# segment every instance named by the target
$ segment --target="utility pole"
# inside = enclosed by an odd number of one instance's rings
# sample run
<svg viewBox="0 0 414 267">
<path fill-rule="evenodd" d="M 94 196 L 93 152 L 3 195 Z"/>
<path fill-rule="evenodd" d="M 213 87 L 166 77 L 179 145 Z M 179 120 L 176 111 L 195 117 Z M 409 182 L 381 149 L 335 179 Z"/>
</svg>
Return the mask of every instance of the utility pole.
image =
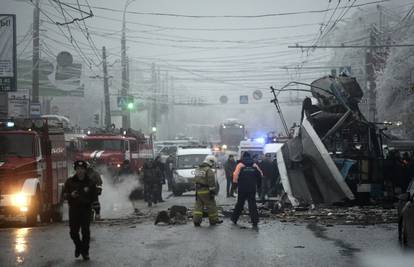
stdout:
<svg viewBox="0 0 414 267">
<path fill-rule="evenodd" d="M 39 103 L 39 67 L 40 59 L 39 38 L 40 16 L 40 10 L 39 6 L 40 4 L 40 0 L 36 0 L 35 5 L 33 16 L 33 32 L 32 36 L 33 40 L 33 45 L 32 68 L 32 102 L 35 103 Z"/>
<path fill-rule="evenodd" d="M 174 127 L 175 123 L 175 100 L 174 81 L 173 77 L 170 77 L 169 94 L 168 93 L 169 104 L 170 106 L 168 110 L 169 114 L 169 124 L 170 129 L 175 129 Z M 171 130 L 169 132 L 169 138 L 173 138 L 173 131 Z"/>
<path fill-rule="evenodd" d="M 128 90 L 129 86 L 128 77 L 127 71 L 128 71 L 127 63 L 126 48 L 126 24 L 125 17 L 127 6 L 133 2 L 135 0 L 127 0 L 125 3 L 123 14 L 122 32 L 121 43 L 121 64 L 122 72 L 121 95 L 125 100 L 128 96 Z M 130 113 L 129 109 L 125 109 L 127 110 L 123 112 L 122 119 L 122 128 L 127 129 L 125 128 L 130 128 Z"/>
<path fill-rule="evenodd" d="M 111 125 L 110 103 L 109 89 L 108 82 L 107 64 L 106 57 L 106 49 L 104 45 L 102 49 L 103 67 L 103 73 L 104 93 L 104 102 L 105 116 L 104 125 L 109 129 Z"/>
</svg>

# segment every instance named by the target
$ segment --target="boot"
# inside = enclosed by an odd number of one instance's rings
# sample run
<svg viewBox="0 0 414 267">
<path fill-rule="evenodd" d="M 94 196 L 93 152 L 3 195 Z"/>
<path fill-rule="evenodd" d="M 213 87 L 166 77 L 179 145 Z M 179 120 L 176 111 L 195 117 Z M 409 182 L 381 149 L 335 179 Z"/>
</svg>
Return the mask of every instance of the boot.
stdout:
<svg viewBox="0 0 414 267">
<path fill-rule="evenodd" d="M 79 257 L 81 253 L 80 254 L 80 250 L 77 246 L 75 249 L 75 253 L 74 254 L 75 258 L 78 258 Z"/>
<path fill-rule="evenodd" d="M 87 253 L 82 253 L 83 260 L 87 261 L 90 260 L 89 254 Z"/>
</svg>

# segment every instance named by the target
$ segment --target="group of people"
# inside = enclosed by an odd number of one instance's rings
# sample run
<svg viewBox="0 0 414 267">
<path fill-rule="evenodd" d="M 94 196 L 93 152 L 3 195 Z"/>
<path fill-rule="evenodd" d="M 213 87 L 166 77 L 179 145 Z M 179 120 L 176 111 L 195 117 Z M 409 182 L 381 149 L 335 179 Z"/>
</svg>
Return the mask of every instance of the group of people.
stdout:
<svg viewBox="0 0 414 267">
<path fill-rule="evenodd" d="M 277 193 L 278 189 L 277 186 L 278 182 L 279 172 L 277 167 L 277 163 L 272 159 L 270 154 L 266 154 L 263 159 L 259 160 L 254 156 L 251 157 L 253 162 L 257 165 L 258 169 L 260 169 L 262 176 L 260 183 L 257 188 L 261 202 L 265 201 L 266 196 L 268 196 L 273 193 Z M 224 169 L 227 182 L 226 191 L 227 197 L 235 197 L 234 194 L 237 189 L 237 183 L 234 182 L 234 173 L 236 169 L 236 165 L 242 161 L 241 159 L 238 163 L 235 159 L 233 155 L 230 155 L 224 165 Z M 248 152 L 246 155 L 252 156 Z"/>
<path fill-rule="evenodd" d="M 98 197 L 101 192 L 102 181 L 99 174 L 85 161 L 79 160 L 74 163 L 75 174 L 66 180 L 63 190 L 63 196 L 69 205 L 69 218 L 70 236 L 75 245 L 75 257 L 82 255 L 84 260 L 89 260 L 90 224 L 93 210 L 96 214 L 97 219 L 100 215 L 100 207 Z M 250 216 L 254 229 L 258 229 L 259 219 L 256 202 L 256 194 L 258 190 L 262 200 L 269 191 L 269 185 L 277 175 L 277 168 L 268 155 L 262 162 L 256 162 L 249 153 L 245 152 L 239 162 L 235 161 L 234 156 L 230 155 L 224 166 L 227 183 L 226 193 L 228 197 L 233 197 L 237 189 L 237 202 L 230 220 L 236 225 L 246 201 L 248 202 Z M 210 225 L 216 225 L 224 222 L 219 219 L 215 198 L 218 192 L 216 185 L 216 175 L 214 169 L 217 162 L 213 155 L 209 155 L 195 171 L 196 197 L 195 206 L 193 212 L 193 222 L 196 227 L 201 225 L 203 214 L 207 212 Z M 148 205 L 159 202 L 163 202 L 162 195 L 162 186 L 168 178 L 168 168 L 170 164 L 163 164 L 159 156 L 153 160 L 149 159 L 145 162 L 143 168 L 144 198 Z M 81 239 L 79 232 L 83 233 Z"/>
<path fill-rule="evenodd" d="M 224 167 L 227 184 L 226 191 L 227 197 L 234 197 L 235 190 L 237 190 L 237 201 L 232 214 L 231 219 L 234 224 L 237 224 L 245 203 L 247 201 L 252 224 L 254 229 L 258 229 L 259 218 L 256 201 L 256 195 L 258 190 L 261 200 L 265 201 L 265 198 L 270 192 L 271 185 L 276 184 L 279 175 L 276 163 L 272 161 L 271 157 L 268 153 L 264 159 L 259 162 L 246 151 L 239 162 L 236 162 L 233 155 L 230 155 Z M 196 193 L 196 201 L 193 213 L 193 222 L 196 227 L 200 226 L 204 209 L 207 209 L 210 225 L 215 225 L 222 222 L 218 217 L 217 209 L 215 199 L 216 192 L 215 175 L 213 170 L 215 163 L 215 156 L 207 156 L 205 160 L 197 169 L 195 173 Z"/>
</svg>

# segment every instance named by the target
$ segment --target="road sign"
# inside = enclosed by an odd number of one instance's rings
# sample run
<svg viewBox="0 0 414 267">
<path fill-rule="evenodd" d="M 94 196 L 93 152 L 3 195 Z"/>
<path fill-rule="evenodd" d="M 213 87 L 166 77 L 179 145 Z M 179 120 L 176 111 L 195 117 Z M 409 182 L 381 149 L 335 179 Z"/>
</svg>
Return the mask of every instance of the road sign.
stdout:
<svg viewBox="0 0 414 267">
<path fill-rule="evenodd" d="M 124 108 L 127 104 L 128 100 L 127 96 L 118 96 L 117 99 L 117 106 L 120 108 Z"/>
<path fill-rule="evenodd" d="M 248 95 L 240 95 L 240 104 L 248 104 Z"/>
<path fill-rule="evenodd" d="M 263 94 L 261 90 L 255 90 L 253 93 L 253 98 L 256 100 L 260 100 L 263 96 Z"/>
<path fill-rule="evenodd" d="M 8 92 L 17 90 L 17 80 L 16 57 L 16 15 L 6 15 L 0 14 L 0 92 Z"/>
<path fill-rule="evenodd" d="M 220 103 L 222 104 L 226 104 L 228 101 L 228 97 L 226 95 L 222 95 L 219 99 Z"/>
<path fill-rule="evenodd" d="M 30 116 L 33 117 L 40 117 L 41 115 L 41 104 L 39 103 L 32 103 L 34 102 L 30 103 Z"/>
</svg>

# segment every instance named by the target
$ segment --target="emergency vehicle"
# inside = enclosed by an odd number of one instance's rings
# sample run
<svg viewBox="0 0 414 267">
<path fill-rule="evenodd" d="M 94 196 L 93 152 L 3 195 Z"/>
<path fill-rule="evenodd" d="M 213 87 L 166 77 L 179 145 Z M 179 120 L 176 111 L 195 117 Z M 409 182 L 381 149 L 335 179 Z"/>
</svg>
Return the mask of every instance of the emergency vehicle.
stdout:
<svg viewBox="0 0 414 267">
<path fill-rule="evenodd" d="M 64 132 L 61 124 L 49 124 L 47 119 L 40 118 L 36 119 L 0 120 L 0 220 L 14 221 L 18 220 L 24 222 L 29 226 L 37 223 L 39 217 L 42 222 L 57 221 L 62 221 L 62 208 L 63 202 L 61 194 L 64 183 L 68 176 Z"/>
<path fill-rule="evenodd" d="M 75 154 L 75 160 L 83 160 L 87 161 L 94 160 L 97 166 L 106 166 L 113 177 L 117 176 L 125 160 L 130 161 L 130 167 L 132 172 L 138 174 L 143 166 L 145 160 L 154 157 L 153 150 L 152 139 L 143 135 L 142 133 L 131 130 L 125 131 L 121 129 L 119 133 L 108 133 L 104 132 L 98 133 L 90 133 L 78 139 L 78 146 L 77 151 Z"/>
<path fill-rule="evenodd" d="M 244 153 L 247 152 L 253 157 L 259 157 L 264 154 L 263 153 L 264 148 L 265 140 L 264 138 L 258 138 L 254 139 L 250 139 L 241 141 L 239 146 L 238 155 L 239 159 L 241 159 Z"/>
</svg>

